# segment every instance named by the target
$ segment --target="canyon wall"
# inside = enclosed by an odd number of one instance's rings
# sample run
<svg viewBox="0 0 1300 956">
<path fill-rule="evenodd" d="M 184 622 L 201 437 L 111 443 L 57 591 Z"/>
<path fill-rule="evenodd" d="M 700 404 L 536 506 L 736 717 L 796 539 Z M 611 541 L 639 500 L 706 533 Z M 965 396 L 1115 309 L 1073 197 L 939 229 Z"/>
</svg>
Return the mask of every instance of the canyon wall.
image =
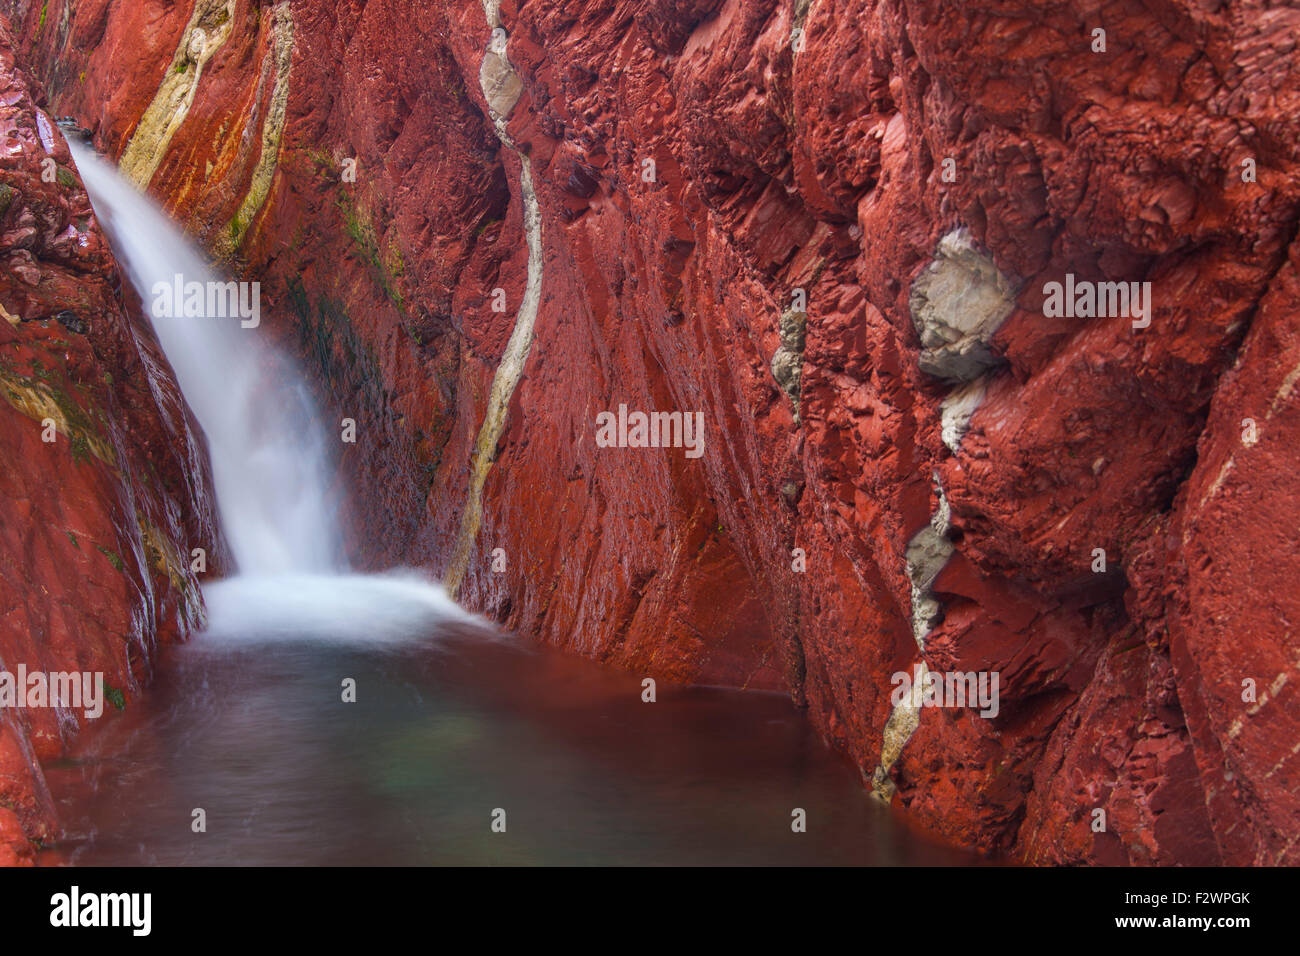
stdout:
<svg viewBox="0 0 1300 956">
<path fill-rule="evenodd" d="M 203 548 L 214 572 L 221 565 L 205 454 L 166 361 L 139 317 L 138 304 L 123 299 L 123 283 L 57 125 L 33 100 L 41 94 L 17 63 L 9 25 L 0 17 L 0 283 L 0 525 L 0 684 L 0 772 L 0 865 L 32 862 L 39 847 L 59 834 L 40 763 L 62 757 L 77 731 L 130 705 L 148 679 L 160 643 L 181 639 L 203 619 L 192 549 Z M 78 692 L 55 707 L 49 674 L 77 673 Z M 101 714 L 94 714 L 81 673 L 102 684 Z"/>
<path fill-rule="evenodd" d="M 452 0 L 444 5 L 385 0 L 6 1 L 27 61 L 47 85 L 49 112 L 72 116 L 230 268 L 262 281 L 267 325 L 304 361 L 336 420 L 355 420 L 357 442 L 340 446 L 351 550 L 368 567 L 415 563 L 445 577 L 463 602 L 536 639 L 656 678 L 787 690 L 875 791 L 948 840 L 1037 863 L 1300 863 L 1298 518 L 1300 183 L 1300 9 L 1256 0 L 941 3 L 934 0 Z M 606 447 L 597 417 L 620 408 L 702 415 L 700 450 Z M 894 673 L 997 673 L 998 714 L 893 702 Z M 1099 287 L 1109 305 L 1061 309 L 1050 290 L 1121 283 Z"/>
</svg>

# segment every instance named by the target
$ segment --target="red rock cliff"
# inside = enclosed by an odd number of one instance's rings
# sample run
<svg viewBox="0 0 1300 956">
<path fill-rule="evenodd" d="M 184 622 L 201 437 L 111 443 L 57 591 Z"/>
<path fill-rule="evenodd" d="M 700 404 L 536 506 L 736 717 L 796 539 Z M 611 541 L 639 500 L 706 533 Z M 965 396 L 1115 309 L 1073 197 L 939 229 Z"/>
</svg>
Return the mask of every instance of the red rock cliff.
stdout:
<svg viewBox="0 0 1300 956">
<path fill-rule="evenodd" d="M 370 564 L 419 563 L 445 575 L 464 601 L 541 640 L 656 677 L 787 689 L 876 790 L 949 839 L 1037 862 L 1300 863 L 1297 534 L 1300 523 L 1297 203 L 1300 198 L 1300 9 L 1261 2 L 939 3 L 932 0 L 488 0 L 429 5 L 392 0 L 10 2 L 29 60 L 48 85 L 51 110 L 71 115 L 217 253 L 262 279 L 275 304 L 274 328 L 306 358 L 337 416 L 357 419 L 359 441 L 343 448 L 353 546 Z M 703 453 L 598 447 L 597 415 L 620 408 L 703 413 Z M 891 703 L 891 675 L 915 668 L 999 674 L 999 715 Z M 1058 314 L 1050 283 L 1100 287 L 1110 305 Z"/>
<path fill-rule="evenodd" d="M 73 705 L 53 706 L 48 696 L 27 697 L 31 684 L 16 688 L 26 706 L 0 705 L 0 865 L 30 862 L 38 846 L 55 835 L 56 820 L 39 763 L 60 757 L 78 730 L 131 703 L 147 680 L 158 644 L 182 637 L 203 618 L 202 600 L 192 568 L 191 549 L 203 547 L 217 564 L 215 524 L 204 450 L 191 427 L 175 380 L 151 335 L 131 318 L 138 310 L 122 300 L 122 282 L 56 123 L 34 103 L 30 80 L 17 65 L 8 24 L 0 19 L 0 308 L 0 529 L 0 670 L 10 676 L 78 672 L 101 674 L 108 703 L 98 718 Z"/>
</svg>

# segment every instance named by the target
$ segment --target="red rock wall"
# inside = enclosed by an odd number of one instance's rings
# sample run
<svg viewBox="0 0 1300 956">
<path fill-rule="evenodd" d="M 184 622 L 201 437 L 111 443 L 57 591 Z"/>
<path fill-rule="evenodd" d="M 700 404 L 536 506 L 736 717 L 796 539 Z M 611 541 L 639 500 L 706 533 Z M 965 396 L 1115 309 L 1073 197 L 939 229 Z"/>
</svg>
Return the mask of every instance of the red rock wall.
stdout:
<svg viewBox="0 0 1300 956">
<path fill-rule="evenodd" d="M 159 644 L 182 638 L 202 619 L 202 600 L 191 565 L 192 548 L 206 548 L 214 571 L 220 564 L 205 455 L 165 360 L 149 333 L 129 318 L 140 313 L 123 299 L 121 278 L 58 128 L 33 100 L 40 93 L 16 62 L 9 26 L 0 16 L 0 298 L 0 461 L 0 671 L 101 673 L 111 701 L 97 719 L 72 706 L 0 709 L 0 865 L 31 862 L 38 847 L 56 835 L 56 823 L 39 762 L 60 758 L 74 735 L 94 719 L 110 720 L 117 706 L 130 706 L 149 677 Z"/>
<path fill-rule="evenodd" d="M 212 249 L 259 277 L 275 301 L 274 329 L 300 351 L 338 416 L 358 420 L 359 442 L 342 450 L 353 548 L 372 566 L 412 562 L 449 574 L 463 601 L 538 639 L 656 677 L 787 689 L 874 788 L 948 839 L 1036 862 L 1300 863 L 1297 791 L 1296 482 L 1296 292 L 1300 11 L 1261 2 L 941 3 L 924 0 L 631 0 L 602 3 L 503 0 L 504 58 L 490 47 L 492 4 L 219 0 L 13 3 L 30 60 L 49 85 L 51 109 L 79 117 L 113 156 L 149 154 L 159 84 L 188 68 L 193 25 L 226 38 L 210 58 L 147 184 Z M 597 448 L 595 416 L 619 407 L 703 412 L 705 453 Z M 930 670 L 998 672 L 1001 712 L 892 707 L 890 676 L 923 660 Z M 1151 319 L 1045 317 L 1046 282 L 1151 282 Z M 513 333 L 528 290 L 529 179 L 538 203 L 540 299 L 518 388 L 498 392 L 503 429 L 491 429 L 498 365 L 529 342 Z M 481 480 L 483 513 L 464 516 Z M 274 96 L 289 89 L 281 129 Z M 274 166 L 263 200 L 257 173 Z"/>
</svg>

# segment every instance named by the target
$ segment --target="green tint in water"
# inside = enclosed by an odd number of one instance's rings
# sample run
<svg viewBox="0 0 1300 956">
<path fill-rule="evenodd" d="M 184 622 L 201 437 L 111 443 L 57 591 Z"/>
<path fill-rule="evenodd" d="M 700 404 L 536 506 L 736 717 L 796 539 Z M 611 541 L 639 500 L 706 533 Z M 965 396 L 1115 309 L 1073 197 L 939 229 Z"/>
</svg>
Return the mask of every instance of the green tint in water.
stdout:
<svg viewBox="0 0 1300 956">
<path fill-rule="evenodd" d="M 614 674 L 584 662 L 464 634 L 422 647 L 388 651 L 291 642 L 268 643 L 231 650 L 203 639 L 165 656 L 154 692 L 84 737 L 76 761 L 47 770 L 68 833 L 54 855 L 78 864 L 940 864 L 973 862 L 969 857 L 918 838 L 867 796 L 854 770 L 832 752 L 783 697 L 703 688 L 660 688 L 657 703 L 642 703 L 639 675 Z M 792 809 L 807 810 L 807 833 L 791 832 Z M 506 813 L 506 833 L 492 833 L 491 818 L 498 807 Z M 356 703 L 343 703 L 343 679 L 357 681 Z M 206 813 L 206 833 L 191 830 L 196 807 Z"/>
</svg>

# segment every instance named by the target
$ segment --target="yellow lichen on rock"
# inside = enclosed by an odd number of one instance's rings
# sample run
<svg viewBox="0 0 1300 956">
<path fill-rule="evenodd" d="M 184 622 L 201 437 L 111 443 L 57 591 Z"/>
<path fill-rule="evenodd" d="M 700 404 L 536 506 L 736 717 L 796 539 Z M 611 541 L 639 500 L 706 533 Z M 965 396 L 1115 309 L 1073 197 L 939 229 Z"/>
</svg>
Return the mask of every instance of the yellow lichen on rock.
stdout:
<svg viewBox="0 0 1300 956">
<path fill-rule="evenodd" d="M 84 451 L 109 464 L 115 464 L 116 456 L 110 444 L 96 433 L 83 418 L 84 414 L 80 409 L 68 409 L 58 395 L 46 384 L 38 380 L 0 370 L 0 395 L 8 404 L 27 417 L 39 423 L 51 420 L 58 433 L 63 435 L 72 443 L 74 455 Z"/>
<path fill-rule="evenodd" d="M 196 0 L 193 12 L 155 97 L 140 119 L 119 163 L 122 173 L 140 189 L 146 189 L 166 152 L 173 137 L 185 119 L 193 102 L 204 66 L 228 39 L 232 29 L 235 0 Z"/>
<path fill-rule="evenodd" d="M 247 231 L 268 197 L 278 162 L 281 141 L 286 119 L 294 35 L 291 6 L 288 0 L 283 0 L 274 7 L 274 40 L 275 80 L 270 103 L 262 126 L 261 151 L 246 195 L 231 222 L 229 232 L 217 239 L 218 253 L 224 256 L 232 255 L 242 242 Z"/>
</svg>

